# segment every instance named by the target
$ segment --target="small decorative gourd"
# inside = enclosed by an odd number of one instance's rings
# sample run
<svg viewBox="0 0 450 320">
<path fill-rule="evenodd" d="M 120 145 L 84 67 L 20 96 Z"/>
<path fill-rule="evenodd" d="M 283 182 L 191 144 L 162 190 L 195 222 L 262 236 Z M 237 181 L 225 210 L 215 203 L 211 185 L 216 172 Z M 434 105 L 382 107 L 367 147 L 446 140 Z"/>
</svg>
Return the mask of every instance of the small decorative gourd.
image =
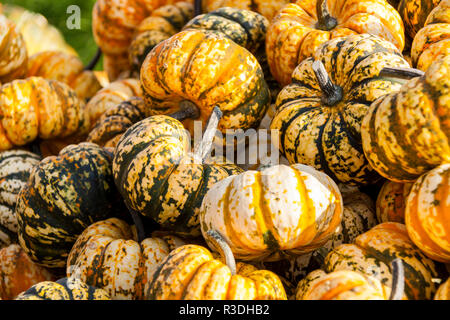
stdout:
<svg viewBox="0 0 450 320">
<path fill-rule="evenodd" d="M 398 7 L 398 11 L 404 23 L 405 35 L 412 41 L 419 30 L 423 27 L 430 12 L 438 5 L 441 0 L 400 0 Z"/>
<path fill-rule="evenodd" d="M 377 218 L 379 223 L 388 222 L 395 222 L 404 223 L 406 200 L 409 193 L 413 184 L 411 183 L 399 183 L 391 181 L 386 181 L 383 185 L 378 195 L 376 203 L 376 212 Z"/>
</svg>

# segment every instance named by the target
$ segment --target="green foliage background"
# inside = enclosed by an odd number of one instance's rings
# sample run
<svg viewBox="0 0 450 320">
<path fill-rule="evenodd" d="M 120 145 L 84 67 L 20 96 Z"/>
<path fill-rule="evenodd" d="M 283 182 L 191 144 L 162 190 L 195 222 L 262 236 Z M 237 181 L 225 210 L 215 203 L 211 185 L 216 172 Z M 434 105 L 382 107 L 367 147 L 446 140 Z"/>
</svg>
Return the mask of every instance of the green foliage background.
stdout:
<svg viewBox="0 0 450 320">
<path fill-rule="evenodd" d="M 73 47 L 78 53 L 84 64 L 86 65 L 96 53 L 97 47 L 92 34 L 92 9 L 96 1 L 97 0 L 0 0 L 1 3 L 6 4 L 11 4 L 19 6 L 31 11 L 39 13 L 46 17 L 50 24 L 56 27 L 62 32 L 67 43 Z M 66 12 L 67 8 L 71 5 L 78 5 L 81 10 L 81 30 L 69 30 L 66 26 L 66 21 L 69 16 Z M 97 64 L 96 69 L 101 69 L 102 62 Z"/>
</svg>

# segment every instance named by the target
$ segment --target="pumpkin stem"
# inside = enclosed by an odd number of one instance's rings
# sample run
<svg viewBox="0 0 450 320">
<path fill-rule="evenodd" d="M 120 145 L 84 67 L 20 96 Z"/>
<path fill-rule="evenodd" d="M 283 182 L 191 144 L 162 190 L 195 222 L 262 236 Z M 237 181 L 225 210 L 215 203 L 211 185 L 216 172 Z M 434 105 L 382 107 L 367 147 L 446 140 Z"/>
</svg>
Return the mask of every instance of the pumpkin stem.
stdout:
<svg viewBox="0 0 450 320">
<path fill-rule="evenodd" d="M 202 14 L 202 0 L 195 0 L 194 3 L 194 17 L 199 15 Z"/>
<path fill-rule="evenodd" d="M 382 76 L 398 78 L 405 79 L 409 80 L 409 79 L 422 76 L 425 74 L 423 71 L 417 69 L 411 68 L 402 68 L 398 67 L 394 68 L 390 67 L 386 67 L 381 70 L 379 75 Z"/>
<path fill-rule="evenodd" d="M 220 233 L 215 230 L 210 230 L 206 232 L 206 234 L 207 240 L 213 245 L 215 250 L 219 252 L 222 257 L 225 261 L 226 265 L 230 268 L 231 272 L 232 275 L 236 275 L 236 263 L 231 249 Z"/>
<path fill-rule="evenodd" d="M 321 30 L 328 31 L 333 29 L 337 26 L 337 22 L 336 18 L 332 17 L 329 11 L 328 10 L 327 4 L 327 0 L 317 0 L 316 5 L 316 9 L 318 20 L 317 25 L 316 23 L 316 28 Z"/>
<path fill-rule="evenodd" d="M 222 117 L 222 112 L 218 106 L 215 106 L 210 117 L 202 139 L 194 148 L 194 155 L 200 159 L 201 159 L 202 164 L 210 152 L 215 135 L 219 122 Z"/>
<path fill-rule="evenodd" d="M 403 298 L 404 292 L 404 285 L 405 281 L 404 274 L 404 269 L 403 262 L 401 259 L 397 258 L 391 263 L 393 271 L 392 270 L 393 275 L 392 284 L 391 294 L 390 295 L 389 300 L 400 300 Z"/>
<path fill-rule="evenodd" d="M 179 121 L 181 121 L 191 118 L 189 119 L 194 119 L 198 118 L 200 114 L 199 111 L 198 107 L 193 103 L 187 100 L 182 100 L 179 105 L 180 109 L 177 112 L 167 115 Z"/>
<path fill-rule="evenodd" d="M 134 210 L 130 208 L 130 206 L 124 201 L 131 215 L 137 231 L 138 243 L 140 243 L 146 238 L 146 234 L 145 230 L 140 214 Z"/>
<path fill-rule="evenodd" d="M 100 48 L 98 48 L 96 53 L 94 57 L 93 58 L 84 69 L 86 71 L 92 71 L 100 59 L 102 52 Z"/>
<path fill-rule="evenodd" d="M 324 104 L 328 106 L 332 106 L 342 100 L 343 96 L 342 88 L 339 86 L 334 84 L 331 80 L 323 64 L 320 60 L 315 60 L 312 65 L 312 68 L 315 74 L 320 87 L 323 93 L 321 100 Z"/>
</svg>

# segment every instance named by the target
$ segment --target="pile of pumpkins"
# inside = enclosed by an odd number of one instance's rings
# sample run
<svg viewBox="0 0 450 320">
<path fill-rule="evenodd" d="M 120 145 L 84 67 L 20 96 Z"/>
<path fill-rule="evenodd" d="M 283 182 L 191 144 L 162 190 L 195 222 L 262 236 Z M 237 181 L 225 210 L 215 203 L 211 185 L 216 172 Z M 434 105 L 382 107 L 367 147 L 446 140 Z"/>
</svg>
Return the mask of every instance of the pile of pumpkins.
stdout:
<svg viewBox="0 0 450 320">
<path fill-rule="evenodd" d="M 92 72 L 99 55 L 86 67 L 75 54 L 43 46 L 32 56 L 18 27 L 3 14 L 0 19 L 0 299 L 30 300 L 195 299 L 400 300 L 450 300 L 450 0 L 361 0 L 235 1 L 229 0 L 177 1 L 97 0 L 93 10 L 93 34 L 104 59 L 104 71 Z M 258 142 L 257 148 L 273 144 L 280 150 L 276 164 L 259 157 L 257 165 L 238 162 L 217 152 L 218 132 L 254 129 L 276 130 L 278 137 Z M 201 139 L 197 139 L 199 121 L 204 129 Z"/>
</svg>

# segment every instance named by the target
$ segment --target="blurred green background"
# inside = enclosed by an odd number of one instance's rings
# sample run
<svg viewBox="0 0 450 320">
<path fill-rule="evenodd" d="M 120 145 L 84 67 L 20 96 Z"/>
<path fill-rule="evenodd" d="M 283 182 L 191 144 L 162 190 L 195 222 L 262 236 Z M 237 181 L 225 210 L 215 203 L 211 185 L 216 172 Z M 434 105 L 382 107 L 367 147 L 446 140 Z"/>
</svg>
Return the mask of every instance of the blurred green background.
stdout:
<svg viewBox="0 0 450 320">
<path fill-rule="evenodd" d="M 25 9 L 39 13 L 46 17 L 48 21 L 62 32 L 66 42 L 76 50 L 85 65 L 94 57 L 97 50 L 97 47 L 92 34 L 92 9 L 96 1 L 97 0 L 0 0 L 1 3 L 6 4 L 11 4 L 23 7 Z M 69 30 L 66 26 L 66 21 L 69 16 L 66 12 L 69 5 L 78 5 L 81 10 L 81 30 Z M 101 69 L 102 61 L 100 61 L 96 67 L 97 70 Z"/>
</svg>

